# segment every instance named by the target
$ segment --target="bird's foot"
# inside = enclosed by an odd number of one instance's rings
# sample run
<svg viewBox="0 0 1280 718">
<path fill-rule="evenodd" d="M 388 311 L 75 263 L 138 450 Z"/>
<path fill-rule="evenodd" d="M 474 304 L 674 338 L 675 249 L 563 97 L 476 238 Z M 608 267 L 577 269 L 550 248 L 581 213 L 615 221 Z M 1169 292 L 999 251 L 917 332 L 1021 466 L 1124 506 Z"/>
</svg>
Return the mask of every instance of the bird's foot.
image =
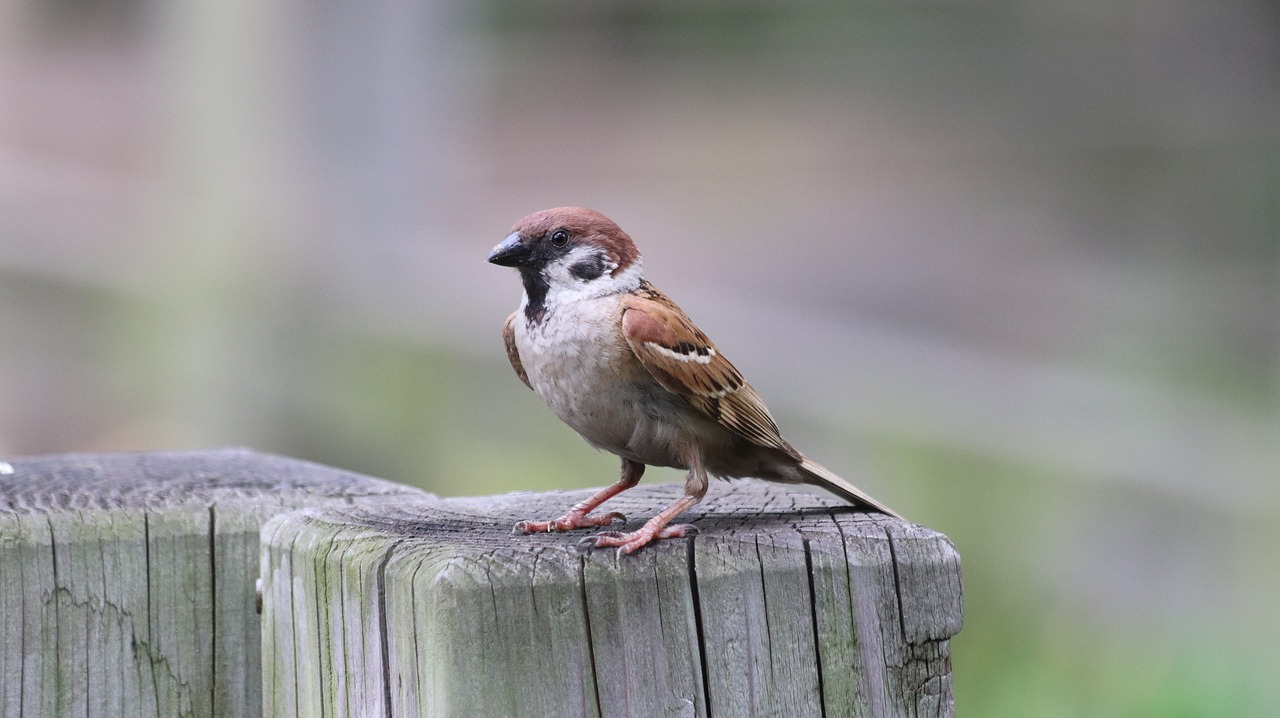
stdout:
<svg viewBox="0 0 1280 718">
<path fill-rule="evenodd" d="M 625 523 L 627 518 L 621 513 L 616 511 L 600 514 L 588 514 L 584 511 L 576 511 L 572 510 L 562 517 L 546 521 L 530 520 L 520 521 L 513 526 L 513 533 L 520 534 L 526 534 L 544 532 L 567 531 L 579 528 L 588 528 L 611 525 L 616 522 Z"/>
<path fill-rule="evenodd" d="M 583 548 L 592 546 L 596 548 L 617 547 L 619 555 L 630 554 L 655 540 L 686 537 L 697 532 L 697 527 L 691 524 L 680 524 L 661 527 L 647 524 L 638 530 L 626 533 L 614 531 L 604 532 L 584 538 L 578 545 Z"/>
</svg>

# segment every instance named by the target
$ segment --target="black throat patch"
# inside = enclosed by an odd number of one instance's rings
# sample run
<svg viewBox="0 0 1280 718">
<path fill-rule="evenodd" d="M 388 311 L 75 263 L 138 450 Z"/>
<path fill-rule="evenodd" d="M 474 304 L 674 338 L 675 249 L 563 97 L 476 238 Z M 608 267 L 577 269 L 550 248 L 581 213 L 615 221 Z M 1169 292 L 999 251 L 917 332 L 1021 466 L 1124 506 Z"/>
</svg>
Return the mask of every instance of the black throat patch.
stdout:
<svg viewBox="0 0 1280 718">
<path fill-rule="evenodd" d="M 550 285 L 540 271 L 536 269 L 521 269 L 520 274 L 523 286 L 528 300 L 524 310 L 526 320 L 531 324 L 540 324 L 547 314 L 546 304 L 546 298 Z"/>
</svg>

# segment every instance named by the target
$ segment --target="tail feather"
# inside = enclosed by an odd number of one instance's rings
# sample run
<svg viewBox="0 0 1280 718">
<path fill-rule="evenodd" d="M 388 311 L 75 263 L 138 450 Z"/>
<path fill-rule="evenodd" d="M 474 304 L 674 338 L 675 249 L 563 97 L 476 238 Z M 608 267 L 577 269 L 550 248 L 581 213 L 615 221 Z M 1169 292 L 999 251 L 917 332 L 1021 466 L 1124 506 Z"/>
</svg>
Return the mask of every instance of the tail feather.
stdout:
<svg viewBox="0 0 1280 718">
<path fill-rule="evenodd" d="M 804 475 L 804 482 L 829 490 L 854 504 L 868 507 L 880 512 L 898 518 L 904 517 L 877 500 L 871 497 L 844 479 L 822 466 L 807 458 L 802 458 L 799 468 Z"/>
</svg>

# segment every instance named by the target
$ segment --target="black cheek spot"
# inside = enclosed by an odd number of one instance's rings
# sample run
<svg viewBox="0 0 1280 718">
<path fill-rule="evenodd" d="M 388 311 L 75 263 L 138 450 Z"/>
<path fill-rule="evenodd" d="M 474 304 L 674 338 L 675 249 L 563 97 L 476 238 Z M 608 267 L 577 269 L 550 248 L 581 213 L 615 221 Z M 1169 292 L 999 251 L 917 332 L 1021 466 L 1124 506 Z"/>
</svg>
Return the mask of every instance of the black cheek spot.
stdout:
<svg viewBox="0 0 1280 718">
<path fill-rule="evenodd" d="M 585 282 L 596 279 L 603 275 L 606 265 L 604 259 L 598 256 L 593 256 L 576 263 L 570 266 L 569 271 L 571 275 L 577 279 Z"/>
</svg>

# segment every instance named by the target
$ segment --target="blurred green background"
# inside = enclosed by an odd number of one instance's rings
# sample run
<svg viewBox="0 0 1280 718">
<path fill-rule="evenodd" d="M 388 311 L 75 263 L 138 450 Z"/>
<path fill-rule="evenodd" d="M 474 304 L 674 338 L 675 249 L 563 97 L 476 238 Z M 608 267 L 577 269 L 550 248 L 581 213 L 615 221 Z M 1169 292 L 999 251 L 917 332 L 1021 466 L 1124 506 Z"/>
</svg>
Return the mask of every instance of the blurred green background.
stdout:
<svg viewBox="0 0 1280 718">
<path fill-rule="evenodd" d="M 1279 716 L 1280 704 L 1280 10 L 1273 0 L 1011 0 L 408 2 L 0 0 L 0 454 L 248 445 L 402 481 L 448 495 L 607 484 L 616 477 L 616 459 L 589 449 L 512 376 L 498 330 L 520 295 L 516 276 L 483 260 L 518 217 L 541 208 L 575 203 L 604 211 L 630 232 L 646 255 L 649 278 L 677 299 L 757 386 L 793 443 L 907 515 L 952 537 L 965 563 L 966 627 L 953 643 L 957 706 L 964 716 Z"/>
</svg>

